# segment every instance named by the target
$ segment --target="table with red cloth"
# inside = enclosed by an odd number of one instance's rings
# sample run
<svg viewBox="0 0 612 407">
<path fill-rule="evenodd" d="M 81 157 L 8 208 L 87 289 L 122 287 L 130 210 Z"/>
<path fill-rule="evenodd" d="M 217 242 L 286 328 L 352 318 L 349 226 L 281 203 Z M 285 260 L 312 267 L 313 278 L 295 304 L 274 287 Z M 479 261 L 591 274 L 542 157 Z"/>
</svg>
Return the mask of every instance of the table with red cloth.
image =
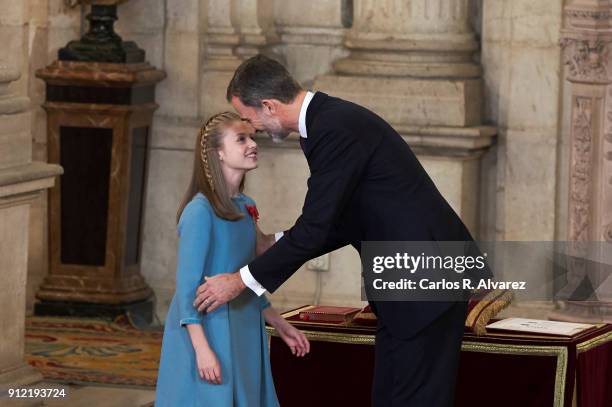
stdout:
<svg viewBox="0 0 612 407">
<path fill-rule="evenodd" d="M 602 324 L 593 329 L 571 338 L 520 333 L 499 332 L 478 336 L 466 332 L 463 339 L 456 391 L 456 406 L 492 406 L 503 407 L 507 406 L 602 407 L 612 407 L 612 325 Z M 300 309 L 282 314 L 288 321 L 301 329 L 311 342 L 311 353 L 303 358 L 292 357 L 289 349 L 276 334 L 273 328 L 267 327 L 270 338 L 270 357 L 276 390 L 281 406 L 302 407 L 369 406 L 373 372 L 375 327 L 304 322 L 299 320 Z"/>
</svg>

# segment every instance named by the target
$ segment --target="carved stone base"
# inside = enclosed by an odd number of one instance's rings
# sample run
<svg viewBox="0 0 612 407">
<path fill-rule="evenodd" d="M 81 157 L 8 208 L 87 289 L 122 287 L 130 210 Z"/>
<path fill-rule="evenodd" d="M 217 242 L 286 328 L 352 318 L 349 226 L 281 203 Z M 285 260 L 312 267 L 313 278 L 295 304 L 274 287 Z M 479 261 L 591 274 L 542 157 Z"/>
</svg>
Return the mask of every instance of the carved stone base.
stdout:
<svg viewBox="0 0 612 407">
<path fill-rule="evenodd" d="M 20 388 L 41 381 L 43 377 L 40 372 L 31 366 L 25 363 L 20 364 L 20 365 L 5 369 L 0 370 L 0 397 L 8 388 Z"/>
<path fill-rule="evenodd" d="M 395 127 L 399 125 L 410 126 L 442 126 L 463 127 L 480 125 L 482 83 L 480 79 L 424 79 L 400 77 L 332 75 L 318 76 L 314 84 L 314 88 L 351 101 L 367 107 L 381 116 Z"/>
<path fill-rule="evenodd" d="M 85 317 L 106 318 L 113 319 L 121 315 L 128 315 L 131 319 L 139 324 L 147 325 L 153 323 L 154 307 L 153 298 L 151 297 L 145 300 L 130 303 L 120 304 L 99 304 L 78 302 L 56 301 L 50 301 L 46 300 L 38 302 L 34 304 L 34 314 L 37 316 L 56 316 Z"/>
</svg>

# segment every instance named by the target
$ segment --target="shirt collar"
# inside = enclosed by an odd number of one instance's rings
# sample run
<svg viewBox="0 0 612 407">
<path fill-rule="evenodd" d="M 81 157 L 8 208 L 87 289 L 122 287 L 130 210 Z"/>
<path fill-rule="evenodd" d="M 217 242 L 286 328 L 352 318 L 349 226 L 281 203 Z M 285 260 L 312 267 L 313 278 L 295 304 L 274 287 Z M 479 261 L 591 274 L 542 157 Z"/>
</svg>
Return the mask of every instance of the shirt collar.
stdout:
<svg viewBox="0 0 612 407">
<path fill-rule="evenodd" d="M 314 95 L 314 93 L 310 91 L 307 91 L 301 107 L 299 117 L 298 124 L 300 136 L 303 138 L 307 138 L 306 119 L 306 115 L 307 109 Z"/>
</svg>

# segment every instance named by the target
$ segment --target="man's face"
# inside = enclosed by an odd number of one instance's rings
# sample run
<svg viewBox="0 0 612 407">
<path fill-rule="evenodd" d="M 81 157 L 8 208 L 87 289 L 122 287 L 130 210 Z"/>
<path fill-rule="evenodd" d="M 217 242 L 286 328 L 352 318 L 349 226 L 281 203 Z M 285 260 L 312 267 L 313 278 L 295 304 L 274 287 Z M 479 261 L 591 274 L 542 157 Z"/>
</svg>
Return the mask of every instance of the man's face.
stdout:
<svg viewBox="0 0 612 407">
<path fill-rule="evenodd" d="M 257 130 L 267 132 L 274 142 L 282 142 L 291 132 L 281 125 L 280 119 L 273 108 L 265 104 L 258 108 L 244 105 L 237 96 L 231 98 L 231 104 L 242 118 L 250 122 L 253 127 Z"/>
</svg>

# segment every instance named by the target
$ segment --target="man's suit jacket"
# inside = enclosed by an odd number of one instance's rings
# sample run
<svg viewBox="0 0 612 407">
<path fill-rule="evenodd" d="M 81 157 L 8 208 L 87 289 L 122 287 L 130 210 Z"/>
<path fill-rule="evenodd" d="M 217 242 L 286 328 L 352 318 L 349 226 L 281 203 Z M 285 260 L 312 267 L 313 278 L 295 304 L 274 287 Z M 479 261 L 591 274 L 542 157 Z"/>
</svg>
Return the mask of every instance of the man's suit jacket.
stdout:
<svg viewBox="0 0 612 407">
<path fill-rule="evenodd" d="M 361 106 L 317 92 L 309 104 L 306 114 L 307 138 L 303 139 L 303 148 L 311 173 L 308 183 L 308 189 L 301 215 L 292 228 L 285 232 L 284 236 L 265 253 L 252 261 L 248 267 L 254 278 L 270 292 L 274 291 L 308 260 L 349 244 L 359 250 L 362 241 L 471 241 L 472 237 L 460 219 L 439 192 L 408 145 L 392 127 L 376 114 Z M 395 337 L 408 338 L 429 324 L 451 306 L 449 302 L 370 302 L 380 322 L 384 324 Z"/>
</svg>

